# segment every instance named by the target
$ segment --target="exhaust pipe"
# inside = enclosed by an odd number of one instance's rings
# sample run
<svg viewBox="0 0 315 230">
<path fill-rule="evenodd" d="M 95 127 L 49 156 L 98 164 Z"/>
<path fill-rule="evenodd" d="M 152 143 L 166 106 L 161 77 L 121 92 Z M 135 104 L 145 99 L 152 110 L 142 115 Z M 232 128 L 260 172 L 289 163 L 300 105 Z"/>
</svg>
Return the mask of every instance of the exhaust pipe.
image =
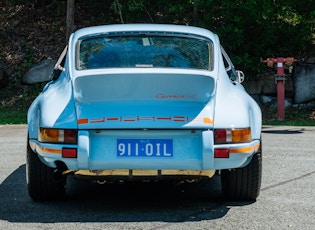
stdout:
<svg viewBox="0 0 315 230">
<path fill-rule="evenodd" d="M 97 183 L 101 185 L 105 184 L 107 181 L 108 180 L 103 179 L 105 180 L 96 180 Z"/>
</svg>

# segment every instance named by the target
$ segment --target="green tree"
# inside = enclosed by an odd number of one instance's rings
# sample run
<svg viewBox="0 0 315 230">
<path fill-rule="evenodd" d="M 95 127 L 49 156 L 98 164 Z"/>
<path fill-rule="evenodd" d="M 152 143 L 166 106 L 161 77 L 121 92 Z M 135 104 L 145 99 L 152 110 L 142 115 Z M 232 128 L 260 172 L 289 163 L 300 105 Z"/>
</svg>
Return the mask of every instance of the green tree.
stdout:
<svg viewBox="0 0 315 230">
<path fill-rule="evenodd" d="M 222 43 L 230 54 L 235 64 L 247 71 L 251 72 L 256 71 L 259 67 L 259 59 L 271 56 L 299 56 L 304 51 L 309 50 L 312 37 L 312 29 L 309 20 L 312 11 L 303 8 L 295 9 L 296 5 L 293 0 L 289 1 L 243 0 L 226 1 L 214 0 L 210 1 L 202 0 L 197 1 L 199 12 L 199 19 L 197 25 L 208 28 L 219 34 Z M 313 1 L 304 1 L 308 3 Z"/>
<path fill-rule="evenodd" d="M 200 26 L 209 29 L 218 34 L 225 49 L 229 52 L 235 65 L 247 72 L 255 73 L 259 70 L 261 58 L 280 56 L 294 56 L 298 58 L 306 52 L 310 52 L 311 48 L 312 33 L 314 33 L 314 22 L 315 14 L 314 5 L 314 0 L 304 0 L 303 4 L 294 0 L 227 0 L 223 1 L 219 0 L 171 0 L 167 2 L 160 0 L 115 0 L 114 2 L 119 2 L 121 7 L 120 16 L 124 19 L 124 23 L 138 22 L 171 23 Z"/>
</svg>

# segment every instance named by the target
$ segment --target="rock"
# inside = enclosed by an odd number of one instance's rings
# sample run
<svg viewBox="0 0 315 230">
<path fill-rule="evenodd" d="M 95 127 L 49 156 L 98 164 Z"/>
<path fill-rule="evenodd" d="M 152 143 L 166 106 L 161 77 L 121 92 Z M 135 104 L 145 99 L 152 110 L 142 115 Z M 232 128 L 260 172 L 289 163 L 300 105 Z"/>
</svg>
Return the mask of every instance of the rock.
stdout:
<svg viewBox="0 0 315 230">
<path fill-rule="evenodd" d="M 313 102 L 298 104 L 293 104 L 292 106 L 293 108 L 304 109 L 315 109 L 315 101 L 311 101 Z"/>
<path fill-rule="evenodd" d="M 53 70 L 56 63 L 56 61 L 54 60 L 46 59 L 48 60 L 44 60 L 37 64 L 31 67 L 27 73 L 23 76 L 22 81 L 23 84 L 31 84 L 48 81 L 52 79 L 50 76 Z"/>
<path fill-rule="evenodd" d="M 277 108 L 277 97 L 274 97 L 262 95 L 260 98 L 260 103 L 266 106 L 272 107 L 273 108 Z M 285 108 L 291 107 L 292 103 L 292 100 L 289 98 L 285 98 L 284 103 Z"/>
<path fill-rule="evenodd" d="M 294 92 L 294 103 L 298 104 L 302 103 L 306 103 L 315 100 L 315 64 L 310 64 L 302 63 L 296 68 L 294 80 L 295 89 Z"/>
<path fill-rule="evenodd" d="M 276 105 L 276 99 L 277 98 L 273 97 L 262 95 L 261 98 L 261 100 L 260 100 L 262 104 L 271 105 L 273 105 L 270 107 L 275 107 Z"/>
<path fill-rule="evenodd" d="M 315 64 L 315 57 L 310 57 L 306 59 L 305 62 L 306 63 L 311 64 Z"/>
<path fill-rule="evenodd" d="M 243 83 L 244 86 L 246 90 L 249 94 L 257 95 L 258 94 L 262 95 L 275 96 L 277 95 L 277 86 L 276 82 L 275 73 L 273 73 L 267 72 L 269 73 L 259 75 L 254 79 L 248 80 Z M 293 83 L 291 76 L 287 75 L 289 76 L 286 76 L 285 87 L 285 96 L 288 97 L 293 97 L 294 86 Z"/>
</svg>

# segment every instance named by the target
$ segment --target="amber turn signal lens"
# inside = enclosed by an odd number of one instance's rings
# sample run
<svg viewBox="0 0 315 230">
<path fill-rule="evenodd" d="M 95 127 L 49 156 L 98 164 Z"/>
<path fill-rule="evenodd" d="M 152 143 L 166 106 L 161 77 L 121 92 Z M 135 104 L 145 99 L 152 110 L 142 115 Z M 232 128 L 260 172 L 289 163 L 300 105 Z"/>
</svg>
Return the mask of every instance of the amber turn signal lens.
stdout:
<svg viewBox="0 0 315 230">
<path fill-rule="evenodd" d="M 40 142 L 54 143 L 58 143 L 75 144 L 77 141 L 77 130 L 71 129 L 60 129 L 44 128 L 40 128 L 39 133 L 39 138 L 38 138 Z"/>
<path fill-rule="evenodd" d="M 250 128 L 245 128 L 247 129 L 236 129 L 232 130 L 232 143 L 241 143 L 250 142 L 251 140 L 251 132 Z"/>
</svg>

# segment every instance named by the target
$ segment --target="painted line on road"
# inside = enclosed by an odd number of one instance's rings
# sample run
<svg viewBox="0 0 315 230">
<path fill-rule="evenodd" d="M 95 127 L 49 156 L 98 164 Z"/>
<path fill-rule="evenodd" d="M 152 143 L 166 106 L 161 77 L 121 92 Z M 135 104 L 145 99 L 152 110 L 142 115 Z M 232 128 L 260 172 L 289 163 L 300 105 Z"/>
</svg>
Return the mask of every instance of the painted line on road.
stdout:
<svg viewBox="0 0 315 230">
<path fill-rule="evenodd" d="M 271 185 L 263 188 L 259 191 L 263 191 L 268 190 L 273 188 L 278 187 L 282 185 L 287 184 L 291 182 L 299 180 L 312 175 L 313 174 L 315 174 L 315 171 L 309 173 L 299 176 L 299 177 L 284 181 L 277 184 Z"/>
</svg>

